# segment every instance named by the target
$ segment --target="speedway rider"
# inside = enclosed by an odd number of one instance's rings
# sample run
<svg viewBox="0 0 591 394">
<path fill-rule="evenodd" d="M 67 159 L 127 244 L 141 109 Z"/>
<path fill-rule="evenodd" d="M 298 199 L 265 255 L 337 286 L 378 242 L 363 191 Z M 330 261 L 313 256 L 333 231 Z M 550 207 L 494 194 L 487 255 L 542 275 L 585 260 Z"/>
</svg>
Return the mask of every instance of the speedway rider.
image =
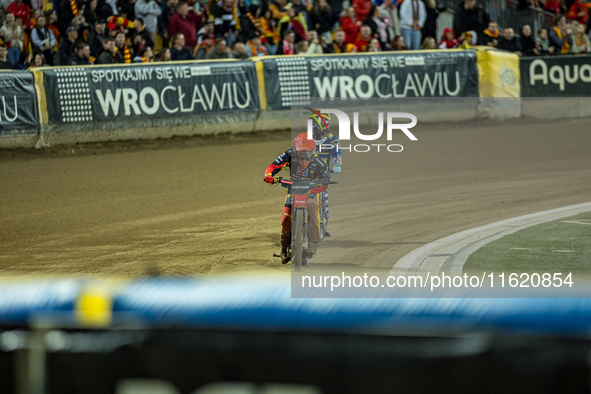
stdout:
<svg viewBox="0 0 591 394">
<path fill-rule="evenodd" d="M 341 173 L 342 157 L 340 150 L 340 142 L 338 137 L 329 132 L 331 121 L 330 113 L 322 113 L 318 110 L 307 108 L 311 111 L 309 118 L 309 123 L 311 120 L 312 126 L 313 137 L 317 147 L 318 155 L 330 165 L 332 162 L 332 172 L 337 173 Z M 321 221 L 325 226 L 329 217 L 328 190 L 322 191 L 322 199 L 323 203 Z M 325 237 L 331 235 L 325 231 Z"/>
<path fill-rule="evenodd" d="M 274 176 L 280 171 L 286 167 L 290 167 L 291 179 L 293 182 L 302 181 L 307 181 L 319 179 L 324 179 L 328 180 L 330 176 L 330 170 L 325 160 L 320 157 L 316 152 L 316 145 L 314 141 L 308 138 L 307 133 L 301 133 L 294 139 L 293 146 L 285 151 L 271 164 L 266 168 L 264 181 L 270 184 L 276 183 Z M 309 194 L 308 199 L 309 234 L 308 255 L 313 255 L 317 250 L 318 243 L 320 239 L 319 214 L 318 207 L 318 199 L 316 194 Z M 281 255 L 282 263 L 286 264 L 289 260 L 287 253 L 287 248 L 290 244 L 291 240 L 291 219 L 293 200 L 291 189 L 288 189 L 281 224 L 281 244 L 282 248 Z"/>
</svg>

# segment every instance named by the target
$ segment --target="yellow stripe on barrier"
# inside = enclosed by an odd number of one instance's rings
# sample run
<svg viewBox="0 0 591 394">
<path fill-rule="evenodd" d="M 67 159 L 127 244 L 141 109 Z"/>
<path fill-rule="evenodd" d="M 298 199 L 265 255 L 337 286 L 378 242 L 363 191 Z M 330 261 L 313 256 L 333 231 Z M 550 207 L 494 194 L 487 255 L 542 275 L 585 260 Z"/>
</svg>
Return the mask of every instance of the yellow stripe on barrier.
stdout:
<svg viewBox="0 0 591 394">
<path fill-rule="evenodd" d="M 258 90 L 259 96 L 260 110 L 267 110 L 267 100 L 265 87 L 264 70 L 264 62 L 261 60 L 256 60 L 255 62 L 256 72 L 258 84 Z"/>
<path fill-rule="evenodd" d="M 76 321 L 83 325 L 90 326 L 108 326 L 112 320 L 112 310 L 113 304 L 110 293 L 105 286 L 93 285 L 85 289 L 80 295 L 76 301 L 75 310 Z"/>
<path fill-rule="evenodd" d="M 476 47 L 478 72 L 479 76 L 479 93 L 480 97 L 495 98 L 503 97 L 518 98 L 521 94 L 519 58 L 516 54 L 487 47 Z"/>
<path fill-rule="evenodd" d="M 37 95 L 39 118 L 40 125 L 46 125 L 48 122 L 48 115 L 47 104 L 46 93 L 43 80 L 43 72 L 40 70 L 34 70 L 32 71 L 34 78 L 34 87 L 36 91 Z"/>
</svg>

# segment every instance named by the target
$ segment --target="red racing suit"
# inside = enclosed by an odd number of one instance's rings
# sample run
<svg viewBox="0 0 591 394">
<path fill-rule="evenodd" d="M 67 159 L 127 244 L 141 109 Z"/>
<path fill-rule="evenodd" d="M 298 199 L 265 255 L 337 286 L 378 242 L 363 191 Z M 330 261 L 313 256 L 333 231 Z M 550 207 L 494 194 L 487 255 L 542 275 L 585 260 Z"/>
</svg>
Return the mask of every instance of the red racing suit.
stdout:
<svg viewBox="0 0 591 394">
<path fill-rule="evenodd" d="M 273 176 L 286 167 L 290 167 L 291 180 L 295 182 L 300 181 L 307 181 L 319 179 L 329 179 L 330 175 L 330 170 L 327 162 L 316 154 L 306 167 L 299 163 L 296 156 L 293 152 L 293 147 L 282 153 L 273 163 L 268 166 L 265 172 L 266 177 Z M 320 236 L 318 198 L 315 193 L 313 196 L 308 198 L 308 215 L 310 219 L 309 228 L 309 238 L 310 242 L 320 242 Z M 291 241 L 291 210 L 293 203 L 293 197 L 290 189 L 288 189 L 284 210 L 281 222 L 281 243 L 282 247 L 287 247 Z"/>
</svg>

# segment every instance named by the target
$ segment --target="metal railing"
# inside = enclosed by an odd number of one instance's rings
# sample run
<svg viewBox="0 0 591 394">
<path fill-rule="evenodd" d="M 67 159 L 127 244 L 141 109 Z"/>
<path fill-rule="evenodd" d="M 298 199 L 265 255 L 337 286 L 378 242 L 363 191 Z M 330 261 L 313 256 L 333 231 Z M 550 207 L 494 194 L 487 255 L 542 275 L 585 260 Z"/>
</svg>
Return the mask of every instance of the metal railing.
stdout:
<svg viewBox="0 0 591 394">
<path fill-rule="evenodd" d="M 537 31 L 541 28 L 550 28 L 553 24 L 553 20 L 554 14 L 546 11 L 536 9 L 530 6 L 522 10 L 518 10 L 518 2 L 514 0 L 490 0 L 481 2 L 485 10 L 489 13 L 491 20 L 498 22 L 500 28 L 510 27 L 514 29 L 515 33 L 519 35 L 521 27 L 526 24 L 531 26 L 534 36 L 537 36 Z"/>
</svg>

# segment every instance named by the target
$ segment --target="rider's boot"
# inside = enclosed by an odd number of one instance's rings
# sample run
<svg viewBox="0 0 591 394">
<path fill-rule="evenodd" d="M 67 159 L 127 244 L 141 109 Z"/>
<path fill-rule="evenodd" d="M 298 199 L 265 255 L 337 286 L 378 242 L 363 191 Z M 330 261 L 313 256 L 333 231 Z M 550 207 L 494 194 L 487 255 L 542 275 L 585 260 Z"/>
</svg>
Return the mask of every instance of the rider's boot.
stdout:
<svg viewBox="0 0 591 394">
<path fill-rule="evenodd" d="M 281 260 L 282 264 L 287 264 L 290 260 L 290 259 L 287 254 L 287 246 L 282 246 L 281 255 Z"/>
<path fill-rule="evenodd" d="M 307 250 L 307 253 L 308 257 L 312 257 L 317 251 L 318 247 L 318 243 L 314 242 L 309 242 Z"/>
</svg>

